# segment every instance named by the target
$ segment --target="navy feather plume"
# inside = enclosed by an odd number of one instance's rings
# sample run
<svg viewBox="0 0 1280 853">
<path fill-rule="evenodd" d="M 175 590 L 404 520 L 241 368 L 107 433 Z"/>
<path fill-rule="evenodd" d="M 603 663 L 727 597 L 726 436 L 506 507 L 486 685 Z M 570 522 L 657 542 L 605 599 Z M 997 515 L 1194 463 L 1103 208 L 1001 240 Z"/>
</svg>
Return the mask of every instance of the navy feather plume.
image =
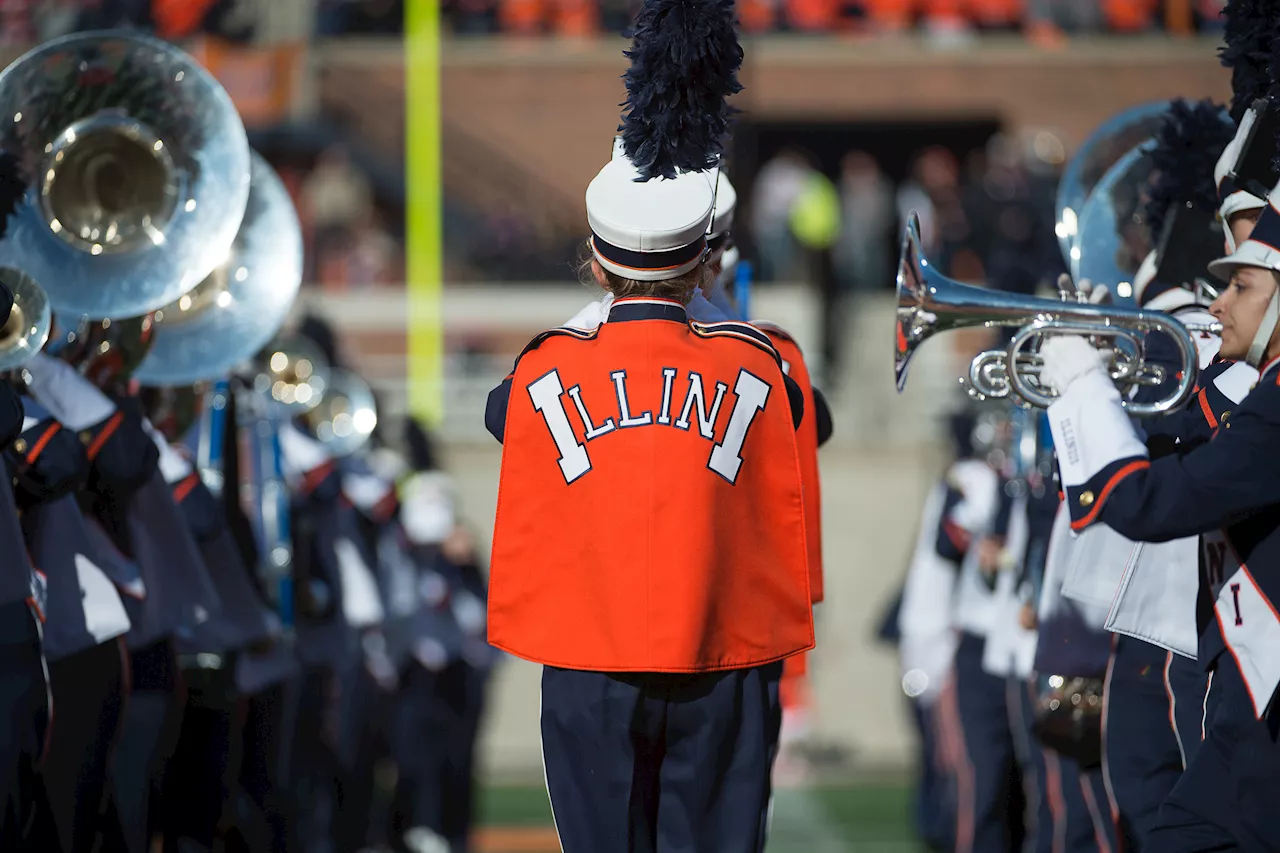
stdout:
<svg viewBox="0 0 1280 853">
<path fill-rule="evenodd" d="M 1280 20 L 1280 5 L 1271 0 L 1229 0 L 1223 11 L 1225 43 L 1219 53 L 1221 63 L 1232 71 L 1233 97 L 1230 110 L 1232 119 L 1238 124 L 1255 99 L 1266 97 L 1275 82 L 1273 56 L 1274 35 Z"/>
<path fill-rule="evenodd" d="M 1222 106 L 1208 100 L 1192 103 L 1182 99 L 1172 101 L 1150 153 L 1154 174 L 1144 209 L 1144 217 L 1154 245 L 1161 239 L 1167 214 L 1172 205 L 1181 204 L 1212 211 L 1218 207 L 1217 188 L 1214 179 L 1214 169 L 1218 155 L 1233 138 L 1235 130 Z"/>
<path fill-rule="evenodd" d="M 657 177 L 674 178 L 679 171 L 701 171 L 715 167 L 723 150 L 732 111 L 725 100 L 742 89 L 736 77 L 744 56 L 735 29 L 733 0 L 646 0 L 637 16 L 631 49 L 624 53 L 632 62 L 624 77 L 627 91 L 626 110 L 620 129 L 626 155 L 639 171 L 641 181 Z"/>
</svg>

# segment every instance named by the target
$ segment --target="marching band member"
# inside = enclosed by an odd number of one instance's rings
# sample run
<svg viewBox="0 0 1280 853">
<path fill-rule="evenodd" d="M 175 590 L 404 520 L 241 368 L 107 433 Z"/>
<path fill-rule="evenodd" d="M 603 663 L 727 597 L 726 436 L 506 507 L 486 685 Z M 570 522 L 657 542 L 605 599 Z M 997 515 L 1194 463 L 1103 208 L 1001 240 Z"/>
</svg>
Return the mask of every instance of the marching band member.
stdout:
<svg viewBox="0 0 1280 853">
<path fill-rule="evenodd" d="M 971 412 L 961 411 L 948 419 L 955 458 L 938 484 L 934 488 L 925 503 L 897 617 L 902 689 L 911 700 L 921 741 L 921 776 L 917 790 L 916 823 L 921 840 L 933 851 L 953 850 L 957 817 L 951 781 L 956 773 L 951 761 L 960 734 L 951 716 L 940 712 L 939 700 L 949 684 L 958 637 L 950 625 L 957 572 L 970 543 L 969 530 L 950 515 L 963 500 L 964 469 L 976 458 L 973 443 L 976 424 Z"/>
<path fill-rule="evenodd" d="M 265 588 L 265 580 L 253 572 L 261 599 L 275 607 L 267 615 L 271 624 L 271 639 L 247 648 L 235 664 L 236 690 L 243 698 L 242 740 L 238 743 L 239 766 L 235 778 L 244 794 L 244 809 L 236 812 L 233 827 L 251 850 L 288 851 L 296 847 L 291 837 L 296 806 L 289 788 L 291 768 L 290 751 L 296 719 L 301 665 L 293 640 L 287 635 L 283 615 L 288 604 L 275 601 Z M 261 568 L 266 543 L 242 499 L 241 483 L 253 467 L 250 457 L 256 449 L 252 436 L 239 425 L 246 420 L 241 410 L 249 407 L 246 393 L 232 382 L 226 395 L 220 471 L 212 472 L 214 480 L 224 484 L 219 495 L 228 526 L 245 567 Z M 295 593 L 297 604 L 317 607 L 319 594 L 299 588 Z"/>
<path fill-rule="evenodd" d="M 0 681 L 0 715 L 6 722 L 0 738 L 0 844 L 7 850 L 38 850 L 41 844 L 27 845 L 27 834 L 35 816 L 44 812 L 44 782 L 37 772 L 49 714 L 48 690 L 41 644 L 42 595 L 37 595 L 37 578 L 25 548 L 9 475 L 0 486 L 0 612 L 0 660 L 4 661 Z M 24 404 L 12 385 L 0 381 L 0 450 L 4 450 L 6 464 L 12 460 L 8 451 L 20 435 L 24 422 Z M 11 293 L 0 284 L 0 315 L 7 321 L 14 301 Z M 49 830 L 47 817 L 42 826 Z"/>
<path fill-rule="evenodd" d="M 183 449 L 169 443 L 177 433 L 147 425 L 160 456 L 160 470 L 208 569 L 222 607 L 206 621 L 178 633 L 175 641 L 179 667 L 187 694 L 177 741 L 163 776 L 161 801 L 164 805 L 154 823 L 170 845 L 199 845 L 199 850 L 212 850 L 219 833 L 224 809 L 230 804 L 223 790 L 232 771 L 233 745 L 242 734 L 236 719 L 236 662 L 243 649 L 272 640 L 272 626 L 267 611 L 242 560 L 221 505 Z M 152 408 L 149 416 L 163 414 Z"/>
<path fill-rule="evenodd" d="M 733 30 L 732 5 L 722 0 L 651 0 L 640 11 L 627 79 L 630 109 L 622 135 L 626 157 L 611 159 L 586 190 L 594 278 L 615 296 L 606 323 L 589 332 L 563 328 L 541 334 L 522 352 L 510 376 L 490 394 L 485 425 L 504 445 L 490 583 L 489 640 L 497 647 L 543 665 L 542 728 L 547 780 L 561 845 L 570 853 L 608 849 L 762 851 L 773 756 L 768 744 L 780 725 L 777 691 L 782 659 L 814 646 L 799 465 L 794 434 L 804 412 L 801 390 L 783 374 L 778 353 L 763 334 L 747 324 L 690 322 L 685 306 L 708 275 L 704 261 L 715 196 L 704 170 L 716 164 L 742 53 Z M 594 520 L 555 536 L 549 527 L 586 514 Z M 620 494 L 631 494 L 627 508 L 600 514 Z"/>
<path fill-rule="evenodd" d="M 939 555 L 959 566 L 949 621 L 957 636 L 951 670 L 942 693 L 940 709 L 943 727 L 953 735 L 948 741 L 948 758 L 953 774 L 956 793 L 954 841 L 956 851 L 1003 851 L 1013 849 L 1023 830 L 1022 810 L 1017 803 L 1017 767 L 1005 677 L 990 673 L 984 663 L 988 638 L 1001 616 L 1001 598 L 996 595 L 1015 576 L 1007 568 L 1000 530 L 1006 528 L 1012 507 L 1001 474 L 1009 424 L 1002 415 L 988 411 L 978 418 L 971 446 L 975 454 L 953 465 L 948 475 L 949 490 L 941 510 L 942 525 L 937 542 Z"/>
<path fill-rule="evenodd" d="M 1206 553 L 1221 551 L 1221 573 L 1211 563 L 1202 588 L 1200 662 L 1210 674 L 1204 716 L 1204 741 L 1162 806 L 1148 842 L 1151 849 L 1179 851 L 1230 849 L 1272 849 L 1280 845 L 1280 835 L 1269 812 L 1280 789 L 1275 763 L 1279 754 L 1267 713 L 1280 675 L 1280 627 L 1271 602 L 1277 593 L 1264 567 L 1276 539 L 1274 455 L 1264 450 L 1280 419 L 1280 394 L 1274 381 L 1280 336 L 1276 336 L 1278 264 L 1272 245 L 1280 238 L 1280 212 L 1270 202 L 1248 240 L 1226 258 L 1211 265 L 1212 273 L 1230 278 L 1230 285 L 1210 308 L 1223 327 L 1220 355 L 1261 366 L 1258 384 L 1211 441 L 1187 452 L 1152 460 L 1127 419 L 1097 351 L 1081 338 L 1057 335 L 1043 346 L 1045 380 L 1061 395 L 1050 411 L 1062 478 L 1075 530 L 1101 521 L 1131 539 L 1156 542 L 1220 530 L 1206 541 Z"/>
<path fill-rule="evenodd" d="M 130 853 L 146 853 L 156 826 L 150 802 L 162 792 L 165 770 L 178 741 L 186 699 L 186 685 L 181 677 L 176 643 L 223 610 L 215 583 L 159 463 L 161 455 L 137 396 L 116 396 L 120 410 L 129 412 L 127 429 L 138 432 L 154 452 L 152 474 L 125 503 L 117 497 L 97 503 L 96 512 L 121 550 L 135 557 L 147 592 L 141 602 L 126 601 L 127 610 L 133 605 L 133 625 L 125 639 L 130 655 L 131 688 L 113 764 L 114 798 L 125 843 Z"/>
<path fill-rule="evenodd" d="M 407 420 L 405 437 L 412 471 L 403 483 L 398 526 L 406 544 L 416 602 L 410 626 L 409 653 L 402 671 L 403 690 L 395 714 L 395 751 L 401 772 L 397 798 L 404 813 L 400 823 L 408 828 L 404 841 L 412 849 L 429 850 L 431 841 L 459 853 L 467 851 L 475 812 L 474 753 L 490 672 L 498 657 L 486 639 L 486 592 L 471 537 L 459 523 L 451 478 L 439 467 L 437 454 L 428 433 L 413 419 Z"/>
<path fill-rule="evenodd" d="M 823 393 L 813 383 L 800 346 L 787 331 L 773 323 L 757 321 L 753 324 L 767 335 L 781 357 L 784 372 L 798 384 L 804 394 L 806 415 L 796 433 L 801 465 L 811 596 L 815 606 L 824 600 L 822 556 L 821 490 L 818 451 L 834 433 L 831 412 Z M 736 210 L 736 190 L 723 170 L 717 170 L 714 214 L 708 243 L 709 253 L 707 263 L 711 280 L 707 287 L 697 289 L 687 308 L 691 317 L 702 322 L 718 322 L 731 319 L 747 321 L 729 289 L 738 254 L 731 232 Z M 801 740 L 807 727 L 808 683 L 808 652 L 787 658 L 784 664 L 780 693 L 783 710 L 782 746 Z"/>
<path fill-rule="evenodd" d="M 1198 748 L 1206 678 L 1194 659 L 1172 650 L 1166 633 L 1148 629 L 1115 633 L 1108 671 L 1104 703 L 1105 772 L 1128 849 L 1143 850 L 1161 805 Z M 1144 216 L 1157 249 L 1148 256 L 1135 279 L 1135 299 L 1140 307 L 1170 313 L 1189 322 L 1213 321 L 1194 291 L 1194 279 L 1217 253 L 1211 226 L 1218 202 L 1207 159 L 1229 142 L 1233 131 L 1221 108 L 1209 101 L 1193 104 L 1174 100 L 1151 153 L 1156 179 L 1150 190 Z M 1205 332 L 1195 336 L 1202 372 L 1197 401 L 1182 412 L 1143 424 L 1152 456 L 1188 449 L 1208 438 L 1218 418 L 1231 408 L 1221 402 L 1219 376 L 1232 367 L 1232 361 L 1215 361 L 1221 339 Z M 1178 620 L 1191 630 L 1196 594 L 1190 562 L 1200 547 L 1195 537 L 1158 551 L 1122 541 L 1116 558 L 1124 564 L 1137 555 L 1131 586 L 1144 574 L 1171 592 L 1162 599 L 1163 620 Z M 1180 364 L 1160 335 L 1149 338 L 1147 358 L 1166 364 L 1171 377 L 1163 386 L 1139 389 L 1134 400 L 1147 403 L 1165 395 Z M 1175 583 L 1173 576 L 1186 574 L 1186 583 Z"/>
<path fill-rule="evenodd" d="M 42 770 L 64 852 L 90 850 L 104 828 L 99 813 L 117 795 L 109 781 L 113 754 L 123 723 L 121 696 L 131 689 L 123 637 L 137 626 L 136 616 L 127 612 L 131 603 L 143 596 L 147 577 L 137 571 L 108 526 L 96 527 L 105 516 L 129 504 L 155 472 L 158 457 L 138 422 L 62 360 L 40 353 L 25 365 L 29 394 L 41 416 L 25 445 L 24 480 L 36 502 L 48 496 L 49 481 L 62 478 L 52 472 L 83 464 L 88 473 L 82 487 L 92 509 L 88 522 L 68 516 L 66 503 L 33 514 L 27 531 L 34 549 L 47 563 L 57 624 L 49 639 L 55 642 L 50 669 L 52 696 L 57 711 L 52 722 Z M 108 575 L 119 584 L 123 599 L 110 586 Z M 76 541 L 65 536 L 82 534 L 73 551 L 66 548 Z"/>
</svg>

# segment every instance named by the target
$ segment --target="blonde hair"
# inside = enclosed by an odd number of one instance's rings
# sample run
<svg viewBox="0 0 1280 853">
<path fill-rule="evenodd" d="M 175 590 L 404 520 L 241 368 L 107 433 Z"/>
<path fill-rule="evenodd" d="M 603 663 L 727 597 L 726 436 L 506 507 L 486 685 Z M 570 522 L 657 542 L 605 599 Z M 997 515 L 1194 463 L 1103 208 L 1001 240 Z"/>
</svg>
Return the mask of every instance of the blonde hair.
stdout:
<svg viewBox="0 0 1280 853">
<path fill-rule="evenodd" d="M 679 276 L 656 281 L 644 281 L 625 278 L 602 267 L 605 280 L 603 287 L 617 298 L 639 297 L 644 296 L 676 300 L 687 305 L 692 298 L 695 290 L 706 282 L 708 271 L 707 264 L 700 262 L 695 268 Z M 600 286 L 592 268 L 596 260 L 589 239 L 582 246 L 577 263 L 577 271 L 580 282 L 590 287 Z"/>
</svg>

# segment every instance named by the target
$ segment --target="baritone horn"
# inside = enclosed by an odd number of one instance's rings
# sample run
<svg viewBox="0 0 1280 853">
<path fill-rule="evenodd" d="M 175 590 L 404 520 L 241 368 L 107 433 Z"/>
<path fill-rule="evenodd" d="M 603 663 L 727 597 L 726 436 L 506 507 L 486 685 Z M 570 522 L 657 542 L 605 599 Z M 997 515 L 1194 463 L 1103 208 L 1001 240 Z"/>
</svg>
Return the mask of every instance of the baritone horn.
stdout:
<svg viewBox="0 0 1280 853">
<path fill-rule="evenodd" d="M 971 327 L 1018 328 L 1007 348 L 979 353 L 970 366 L 969 384 L 977 396 L 999 398 L 1013 394 L 1032 407 L 1046 408 L 1056 400 L 1056 394 L 1038 381 L 1041 362 L 1036 350 L 1048 334 L 1083 335 L 1111 343 L 1108 358 L 1111 378 L 1121 390 L 1123 405 L 1131 415 L 1142 417 L 1165 414 L 1185 404 L 1195 390 L 1199 365 L 1197 348 L 1189 333 L 1221 331 L 1217 324 L 1184 324 L 1164 313 L 1117 306 L 1100 306 L 1076 299 L 1054 300 L 999 292 L 950 280 L 931 266 L 921 248 L 918 217 L 912 212 L 907 226 L 897 276 L 895 376 L 899 392 L 905 387 L 910 362 L 919 345 L 937 333 Z M 1177 346 L 1181 362 L 1176 389 L 1153 403 L 1135 403 L 1127 399 L 1127 392 L 1136 386 L 1161 384 L 1167 377 L 1162 367 L 1144 362 L 1145 336 L 1153 332 L 1166 334 Z"/>
<path fill-rule="evenodd" d="M 292 336 L 277 339 L 261 351 L 253 366 L 251 383 L 253 390 L 279 404 L 292 414 L 302 414 L 316 408 L 324 398 L 330 379 L 332 369 L 326 356 L 320 348 L 301 336 Z"/>
<path fill-rule="evenodd" d="M 31 277 L 20 271 L 9 267 L 0 267 L 0 283 L 8 289 L 13 298 L 12 306 L 6 322 L 0 328 L 0 372 L 6 372 L 20 367 L 44 347 L 50 333 L 52 316 L 47 296 L 44 291 Z"/>
<path fill-rule="evenodd" d="M 349 456 L 361 449 L 369 440 L 377 423 L 377 409 L 372 389 L 362 378 L 352 372 L 331 367 L 329 382 L 320 405 L 306 413 L 304 417 L 316 438 L 327 447 L 334 456 L 339 458 Z"/>
</svg>

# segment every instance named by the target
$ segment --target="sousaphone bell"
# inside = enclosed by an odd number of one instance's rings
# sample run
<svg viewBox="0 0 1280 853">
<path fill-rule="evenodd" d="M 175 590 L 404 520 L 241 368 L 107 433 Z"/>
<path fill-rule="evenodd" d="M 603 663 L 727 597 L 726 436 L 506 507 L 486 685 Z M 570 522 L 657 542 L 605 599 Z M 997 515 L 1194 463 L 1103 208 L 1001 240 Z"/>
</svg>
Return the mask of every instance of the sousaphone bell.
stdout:
<svg viewBox="0 0 1280 853">
<path fill-rule="evenodd" d="M 47 297 L 43 289 L 27 274 L 9 267 L 0 267 L 0 283 L 12 294 L 13 303 L 7 320 L 0 329 L 0 372 L 7 372 L 20 367 L 43 348 L 50 334 L 51 322 L 51 313 Z"/>
<path fill-rule="evenodd" d="M 354 454 L 368 442 L 377 424 L 377 409 L 372 389 L 362 378 L 352 372 L 331 367 L 328 385 L 318 406 L 305 414 L 304 419 L 317 439 L 326 446 L 335 457 L 345 457 Z"/>
<path fill-rule="evenodd" d="M 260 351 L 282 327 L 300 289 L 303 271 L 302 232 L 294 205 L 277 174 L 256 151 L 251 156 L 251 179 L 248 202 L 236 237 L 227 257 L 198 286 L 156 312 L 155 344 L 134 376 L 144 386 L 175 386 L 219 379 Z"/>
<path fill-rule="evenodd" d="M 115 319 L 140 317 L 169 304 L 192 289 L 226 258 L 244 212 L 249 189 L 250 159 L 245 129 L 228 94 L 192 57 L 167 43 L 136 33 L 111 31 L 77 34 L 49 41 L 19 58 L 0 75 L 0 149 L 14 153 L 25 191 L 0 243 L 0 256 L 41 283 L 55 312 L 67 318 Z"/>
</svg>

